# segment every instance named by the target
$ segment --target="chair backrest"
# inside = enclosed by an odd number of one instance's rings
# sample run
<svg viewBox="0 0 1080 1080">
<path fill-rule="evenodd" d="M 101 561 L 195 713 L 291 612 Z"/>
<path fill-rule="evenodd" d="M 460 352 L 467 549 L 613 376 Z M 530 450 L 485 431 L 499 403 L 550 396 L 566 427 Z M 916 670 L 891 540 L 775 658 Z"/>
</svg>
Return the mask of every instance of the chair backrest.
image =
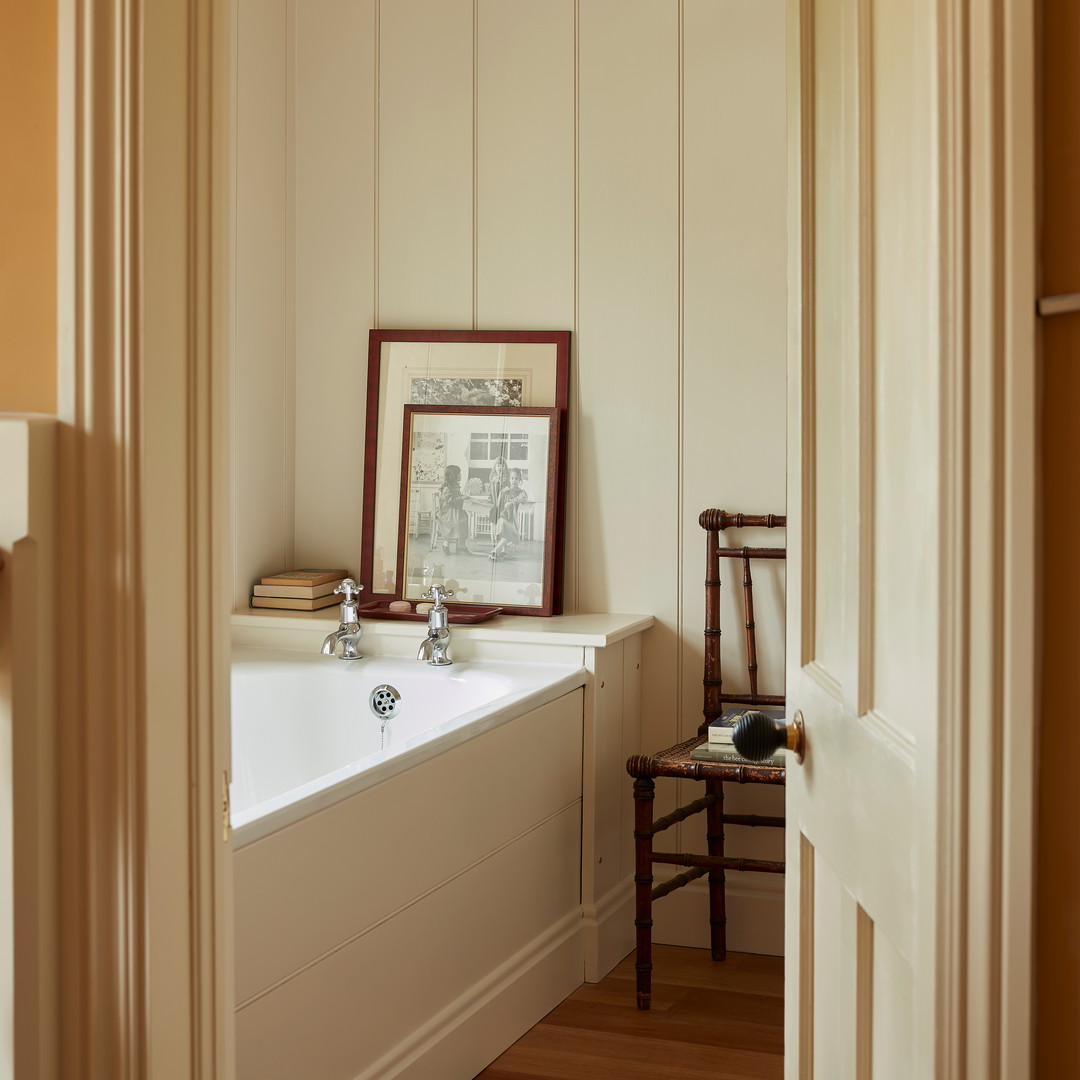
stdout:
<svg viewBox="0 0 1080 1080">
<path fill-rule="evenodd" d="M 703 727 L 721 713 L 725 704 L 784 705 L 784 695 L 759 694 L 756 628 L 754 613 L 751 563 L 753 559 L 782 560 L 786 558 L 786 549 L 782 547 L 720 547 L 720 533 L 729 528 L 786 528 L 786 515 L 750 515 L 711 509 L 701 512 L 698 523 L 706 532 L 705 624 L 705 654 L 703 688 Z M 721 653 L 721 564 L 724 559 L 742 561 L 749 692 L 725 693 L 723 689 Z"/>
</svg>

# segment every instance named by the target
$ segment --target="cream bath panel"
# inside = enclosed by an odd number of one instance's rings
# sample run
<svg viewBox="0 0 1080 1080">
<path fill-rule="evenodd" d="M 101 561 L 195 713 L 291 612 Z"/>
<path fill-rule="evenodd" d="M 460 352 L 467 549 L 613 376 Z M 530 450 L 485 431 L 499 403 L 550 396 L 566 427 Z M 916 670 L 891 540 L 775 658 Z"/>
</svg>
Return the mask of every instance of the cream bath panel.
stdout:
<svg viewBox="0 0 1080 1080">
<path fill-rule="evenodd" d="M 412 1058 L 432 1049 L 429 1063 L 409 1074 L 441 1080 L 468 1080 L 503 1048 L 543 1015 L 511 1017 L 502 1031 L 492 1031 L 483 1008 L 555 952 L 579 956 L 580 919 L 578 915 L 579 806 L 575 803 L 401 910 L 243 1008 L 237 1014 L 237 1073 L 239 1080 L 293 1080 L 300 1076 L 399 1077 Z M 477 1058 L 459 1072 L 448 1071 L 434 1044 L 475 1019 L 497 1045 L 477 1048 Z M 575 988 L 581 975 L 562 964 L 544 994 L 549 1009 Z"/>
<path fill-rule="evenodd" d="M 633 948 L 633 823 L 632 782 L 625 769 L 626 759 L 641 750 L 641 639 L 638 634 L 608 648 L 587 651 L 586 662 L 589 673 L 586 695 L 585 764 L 583 802 L 582 900 L 585 922 L 586 981 L 598 981 Z"/>
<path fill-rule="evenodd" d="M 242 1003 L 399 912 L 558 811 L 580 800 L 582 693 L 578 691 L 455 748 L 398 776 L 237 851 L 235 859 L 237 1001 Z"/>
</svg>

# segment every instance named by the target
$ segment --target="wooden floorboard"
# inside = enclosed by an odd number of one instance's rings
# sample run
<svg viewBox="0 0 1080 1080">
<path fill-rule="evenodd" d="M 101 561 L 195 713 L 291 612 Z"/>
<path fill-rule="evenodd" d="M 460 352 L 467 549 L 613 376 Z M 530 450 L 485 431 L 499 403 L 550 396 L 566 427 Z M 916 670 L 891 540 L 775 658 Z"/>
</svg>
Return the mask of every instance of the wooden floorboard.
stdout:
<svg viewBox="0 0 1080 1080">
<path fill-rule="evenodd" d="M 714 963 L 708 950 L 654 945 L 652 1008 L 644 1013 L 636 1008 L 634 960 L 632 953 L 599 984 L 584 984 L 477 1076 L 477 1080 L 707 1080 L 781 1080 L 783 1073 L 783 958 L 731 953 L 723 963 Z"/>
</svg>

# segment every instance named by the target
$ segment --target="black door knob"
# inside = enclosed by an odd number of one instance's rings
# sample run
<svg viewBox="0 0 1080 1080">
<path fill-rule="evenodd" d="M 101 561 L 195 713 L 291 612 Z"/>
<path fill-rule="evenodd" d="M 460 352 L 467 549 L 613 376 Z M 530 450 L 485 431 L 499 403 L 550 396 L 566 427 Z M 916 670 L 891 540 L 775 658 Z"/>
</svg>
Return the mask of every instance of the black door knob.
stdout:
<svg viewBox="0 0 1080 1080">
<path fill-rule="evenodd" d="M 801 711 L 796 711 L 792 720 L 774 719 L 757 710 L 751 710 L 744 714 L 735 725 L 732 735 L 733 746 L 740 755 L 752 761 L 763 761 L 782 747 L 792 751 L 798 763 L 802 764 L 804 749 L 804 726 Z"/>
</svg>

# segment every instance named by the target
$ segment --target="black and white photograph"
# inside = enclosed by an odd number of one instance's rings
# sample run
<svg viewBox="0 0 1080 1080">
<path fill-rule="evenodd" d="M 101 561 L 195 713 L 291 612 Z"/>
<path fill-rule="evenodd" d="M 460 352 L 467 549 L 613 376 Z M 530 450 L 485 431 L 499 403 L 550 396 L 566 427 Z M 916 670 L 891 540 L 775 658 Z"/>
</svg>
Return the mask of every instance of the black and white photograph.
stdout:
<svg viewBox="0 0 1080 1080">
<path fill-rule="evenodd" d="M 560 496 L 558 481 L 558 410 L 551 408 L 500 409 L 463 406 L 409 406 L 405 407 L 399 573 L 405 599 L 418 599 L 436 582 L 453 592 L 454 604 L 493 604 L 539 614 L 550 606 L 555 574 L 561 570 L 554 548 L 556 501 Z"/>
</svg>

